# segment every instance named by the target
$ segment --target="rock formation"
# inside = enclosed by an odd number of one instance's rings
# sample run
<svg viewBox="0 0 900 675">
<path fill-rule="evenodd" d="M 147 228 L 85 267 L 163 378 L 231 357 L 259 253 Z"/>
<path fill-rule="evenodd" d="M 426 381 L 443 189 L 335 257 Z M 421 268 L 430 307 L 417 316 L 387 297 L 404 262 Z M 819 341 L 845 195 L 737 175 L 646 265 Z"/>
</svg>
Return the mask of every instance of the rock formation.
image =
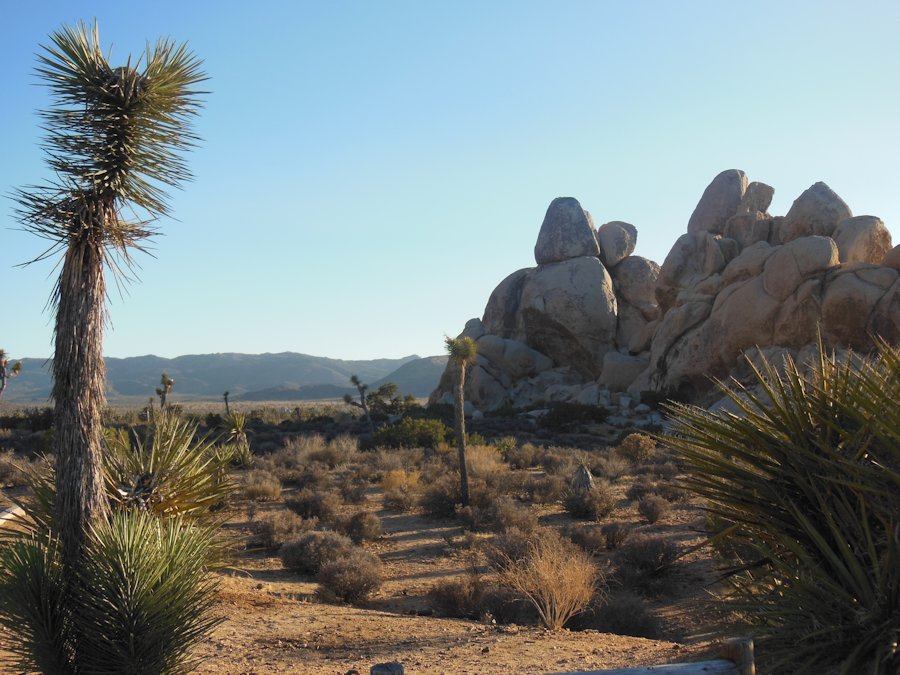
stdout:
<svg viewBox="0 0 900 675">
<path fill-rule="evenodd" d="M 519 270 L 502 281 L 490 296 L 482 319 L 471 319 L 463 333 L 477 340 L 478 360 L 467 383 L 467 397 L 476 409 L 521 408 L 558 400 L 608 405 L 612 398 L 635 404 L 646 391 L 706 404 L 716 396 L 712 378 L 739 377 L 746 372 L 744 355 L 803 358 L 820 333 L 827 346 L 865 351 L 873 348 L 873 336 L 900 342 L 900 247 L 892 248 L 891 235 L 879 218 L 857 215 L 825 183 L 816 183 L 797 198 L 785 217 L 772 217 L 768 211 L 774 190 L 763 183 L 749 182 L 743 171 L 731 170 L 720 173 L 705 190 L 682 236 L 677 239 L 662 265 L 633 254 L 638 230 L 627 222 L 611 221 L 594 230 L 592 218 L 574 198 L 556 198 L 547 210 L 535 248 L 536 267 Z M 450 391 L 446 373 L 430 401 L 444 401 Z"/>
</svg>

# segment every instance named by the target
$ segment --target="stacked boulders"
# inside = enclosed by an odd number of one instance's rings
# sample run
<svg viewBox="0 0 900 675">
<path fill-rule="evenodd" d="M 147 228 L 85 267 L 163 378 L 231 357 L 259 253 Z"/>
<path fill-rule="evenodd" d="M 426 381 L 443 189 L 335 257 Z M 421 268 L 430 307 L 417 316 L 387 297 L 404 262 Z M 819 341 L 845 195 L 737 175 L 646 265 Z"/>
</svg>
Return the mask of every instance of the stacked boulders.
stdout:
<svg viewBox="0 0 900 675">
<path fill-rule="evenodd" d="M 547 210 L 535 248 L 536 267 L 519 270 L 502 281 L 490 296 L 482 319 L 469 321 L 463 334 L 476 340 L 479 357 L 467 382 L 467 397 L 477 409 L 522 408 L 543 402 L 572 401 L 595 405 L 624 399 L 623 415 L 647 390 L 709 404 L 714 388 L 711 379 L 740 374 L 744 352 L 798 356 L 821 335 L 826 345 L 866 351 L 873 347 L 873 336 L 900 342 L 900 247 L 891 248 L 891 235 L 881 221 L 873 216 L 854 217 L 849 207 L 823 182 L 806 189 L 783 218 L 768 214 L 774 190 L 764 183 L 750 182 L 742 171 L 732 170 L 720 173 L 706 189 L 688 223 L 687 232 L 676 241 L 662 265 L 633 254 L 637 239 L 636 227 L 621 221 L 609 221 L 595 230 L 590 214 L 573 198 L 556 198 Z M 444 378 L 430 400 L 448 399 L 451 381 Z"/>
</svg>

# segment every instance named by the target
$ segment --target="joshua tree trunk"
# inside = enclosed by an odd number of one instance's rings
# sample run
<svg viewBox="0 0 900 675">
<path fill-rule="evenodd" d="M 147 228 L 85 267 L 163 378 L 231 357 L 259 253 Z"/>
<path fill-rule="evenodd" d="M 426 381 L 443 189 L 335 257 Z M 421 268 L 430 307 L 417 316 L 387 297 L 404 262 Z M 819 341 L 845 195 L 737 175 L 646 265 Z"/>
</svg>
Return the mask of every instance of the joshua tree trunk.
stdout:
<svg viewBox="0 0 900 675">
<path fill-rule="evenodd" d="M 225 404 L 226 416 L 230 415 L 229 403 L 228 398 L 229 400 L 229 392 L 227 391 L 223 393 L 224 403 Z"/>
<path fill-rule="evenodd" d="M 458 374 L 456 386 L 454 411 L 455 415 L 455 429 L 457 441 L 460 478 L 460 492 L 463 506 L 468 506 L 470 501 L 466 454 L 464 399 L 464 392 L 466 368 L 466 363 L 458 363 Z"/>
<path fill-rule="evenodd" d="M 65 567 L 71 569 L 79 564 L 85 534 L 92 521 L 106 514 L 108 507 L 103 486 L 101 468 L 102 411 L 105 404 L 104 384 L 105 370 L 102 354 L 105 296 L 106 292 L 103 270 L 104 259 L 100 234 L 88 226 L 66 253 L 58 287 L 58 307 L 55 330 L 55 354 L 53 362 L 56 442 L 56 495 L 55 510 L 57 529 L 61 540 Z"/>
</svg>

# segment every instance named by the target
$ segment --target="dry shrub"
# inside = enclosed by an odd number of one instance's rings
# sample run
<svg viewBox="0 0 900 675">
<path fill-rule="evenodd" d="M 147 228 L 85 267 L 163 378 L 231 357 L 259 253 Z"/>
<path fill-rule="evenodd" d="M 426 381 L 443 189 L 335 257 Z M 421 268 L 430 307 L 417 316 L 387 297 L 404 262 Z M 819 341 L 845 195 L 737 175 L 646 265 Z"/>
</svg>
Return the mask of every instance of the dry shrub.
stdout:
<svg viewBox="0 0 900 675">
<path fill-rule="evenodd" d="M 670 482 L 661 482 L 656 487 L 655 492 L 667 501 L 672 503 L 688 501 L 690 495 L 687 491 L 676 485 Z"/>
<path fill-rule="evenodd" d="M 343 523 L 341 529 L 354 543 L 359 544 L 366 540 L 370 541 L 379 538 L 382 534 L 381 520 L 374 513 L 363 511 L 353 515 Z"/>
<path fill-rule="evenodd" d="M 365 502 L 368 490 L 368 483 L 360 478 L 355 474 L 346 474 L 339 479 L 336 484 L 338 490 L 344 502 L 351 504 L 361 504 Z"/>
<path fill-rule="evenodd" d="M 627 498 L 632 501 L 639 501 L 648 495 L 656 491 L 657 485 L 649 476 L 638 476 L 625 493 Z"/>
<path fill-rule="evenodd" d="M 610 515 L 615 508 L 616 502 L 608 486 L 599 482 L 591 489 L 580 491 L 570 491 L 566 497 L 564 503 L 565 508 L 572 517 L 598 521 Z"/>
<path fill-rule="evenodd" d="M 618 453 L 635 464 L 641 464 L 651 461 L 656 454 L 657 450 L 656 442 L 650 436 L 640 433 L 632 433 L 625 437 L 618 446 Z"/>
<path fill-rule="evenodd" d="M 487 586 L 481 575 L 473 570 L 462 577 L 439 582 L 429 589 L 428 596 L 433 607 L 440 616 L 455 618 L 482 619 L 484 612 L 484 598 Z"/>
<path fill-rule="evenodd" d="M 523 491 L 527 500 L 535 504 L 550 504 L 559 502 L 567 490 L 567 483 L 564 477 L 556 475 L 536 476 L 528 475 L 523 483 Z"/>
<path fill-rule="evenodd" d="M 570 540 L 581 548 L 587 553 L 593 556 L 597 556 L 599 552 L 605 549 L 606 538 L 600 525 L 591 524 L 581 527 L 577 526 L 569 527 L 566 533 Z"/>
<path fill-rule="evenodd" d="M 614 550 L 621 546 L 627 539 L 632 531 L 630 526 L 621 522 L 612 522 L 601 525 L 601 532 L 605 539 L 605 545 L 608 550 Z"/>
<path fill-rule="evenodd" d="M 638 511 L 647 521 L 651 525 L 656 523 L 670 511 L 670 504 L 663 498 L 654 494 L 649 494 L 638 502 Z"/>
<path fill-rule="evenodd" d="M 382 481 L 381 486 L 384 492 L 383 503 L 386 509 L 405 511 L 409 510 L 416 502 L 420 489 L 420 473 L 416 471 L 409 471 L 402 469 L 392 469 L 386 473 Z"/>
<path fill-rule="evenodd" d="M 0 486 L 9 487 L 20 487 L 29 484 L 21 467 L 27 463 L 18 460 L 12 451 L 0 452 Z"/>
<path fill-rule="evenodd" d="M 367 454 L 373 456 L 372 464 L 379 471 L 383 473 L 387 473 L 394 470 L 410 470 L 415 467 L 420 467 L 424 460 L 424 451 L 420 448 L 412 449 L 379 449 Z"/>
<path fill-rule="evenodd" d="M 555 447 L 551 447 L 543 452 L 541 456 L 541 464 L 547 474 L 568 476 L 574 473 L 577 466 L 577 462 L 571 450 L 567 448 Z"/>
<path fill-rule="evenodd" d="M 606 595 L 600 595 L 594 599 L 587 610 L 573 619 L 569 626 L 575 630 L 595 630 L 607 633 L 657 639 L 662 638 L 662 625 L 659 617 L 647 606 L 647 602 L 640 596 L 624 590 L 619 590 Z"/>
<path fill-rule="evenodd" d="M 305 518 L 315 517 L 324 522 L 331 522 L 335 518 L 342 503 L 340 497 L 334 493 L 326 491 L 315 491 L 307 488 L 285 499 L 285 505 L 288 509 Z"/>
<path fill-rule="evenodd" d="M 526 443 L 521 446 L 514 446 L 508 449 L 504 454 L 504 458 L 511 468 L 516 469 L 526 469 L 538 466 L 540 463 L 542 449 L 530 443 Z"/>
<path fill-rule="evenodd" d="M 517 560 L 507 559 L 497 570 L 503 584 L 524 595 L 535 607 L 543 624 L 551 630 L 561 629 L 570 618 L 584 610 L 591 601 L 600 578 L 600 571 L 589 556 L 571 542 L 562 538 L 555 530 L 544 529 L 530 543 L 524 558 Z"/>
<path fill-rule="evenodd" d="M 280 498 L 282 489 L 280 480 L 270 472 L 261 470 L 254 470 L 249 472 L 244 476 L 243 483 L 243 493 L 246 498 L 255 501 L 274 501 Z"/>
<path fill-rule="evenodd" d="M 610 451 L 606 455 L 593 458 L 590 463 L 590 467 L 593 473 L 606 479 L 613 482 L 628 474 L 631 468 L 630 462 L 615 451 Z"/>
<path fill-rule="evenodd" d="M 650 464 L 643 468 L 644 472 L 648 474 L 664 480 L 670 480 L 677 476 L 680 471 L 678 466 L 674 463 L 670 461 L 664 461 L 666 462 Z"/>
<path fill-rule="evenodd" d="M 380 588 L 382 582 L 381 561 L 376 555 L 359 549 L 354 549 L 345 557 L 333 560 L 323 565 L 315 579 L 321 585 L 316 594 L 322 600 L 329 601 L 338 600 L 350 603 L 363 601 Z"/>
<path fill-rule="evenodd" d="M 504 495 L 500 495 L 480 505 L 475 504 L 467 507 L 456 507 L 455 516 L 468 527 L 473 530 L 502 532 L 511 529 L 516 529 L 529 534 L 536 529 L 538 524 L 537 516 L 527 507 L 517 503 L 512 499 Z"/>
<path fill-rule="evenodd" d="M 513 528 L 496 535 L 484 548 L 485 557 L 491 567 L 498 570 L 503 569 L 508 565 L 525 559 L 527 555 L 535 534 L 534 532 L 528 534 Z"/>
<path fill-rule="evenodd" d="M 630 538 L 629 542 L 618 550 L 616 561 L 619 578 L 624 586 L 643 592 L 654 593 L 664 590 L 667 577 L 679 555 L 679 550 L 676 544 L 660 536 L 641 535 Z"/>
<path fill-rule="evenodd" d="M 285 569 L 302 574 L 317 574 L 325 564 L 348 556 L 354 548 L 352 541 L 347 537 L 338 533 L 330 531 L 313 531 L 302 535 L 298 538 L 282 545 L 279 556 Z"/>
<path fill-rule="evenodd" d="M 265 517 L 253 524 L 253 533 L 248 542 L 248 546 L 252 548 L 260 547 L 269 550 L 277 550 L 287 541 L 295 539 L 304 533 L 315 529 L 318 523 L 317 519 L 305 519 L 293 513 L 286 511 L 279 511 Z"/>
</svg>

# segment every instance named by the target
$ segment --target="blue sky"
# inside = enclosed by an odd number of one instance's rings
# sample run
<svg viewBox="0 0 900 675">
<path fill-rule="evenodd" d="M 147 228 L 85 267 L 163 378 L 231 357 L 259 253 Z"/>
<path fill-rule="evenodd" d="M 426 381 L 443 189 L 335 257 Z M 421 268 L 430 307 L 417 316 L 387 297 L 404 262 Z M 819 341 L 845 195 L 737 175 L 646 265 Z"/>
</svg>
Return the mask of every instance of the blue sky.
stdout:
<svg viewBox="0 0 900 675">
<path fill-rule="evenodd" d="M 196 129 L 205 141 L 188 159 L 196 178 L 172 199 L 174 219 L 161 222 L 152 257 L 141 257 L 140 281 L 112 293 L 105 353 L 110 356 L 292 351 L 348 359 L 441 354 L 444 334 L 458 334 L 467 319 L 481 315 L 491 290 L 513 270 L 534 265 L 533 247 L 546 207 L 556 196 L 575 196 L 599 223 L 624 219 L 639 228 L 637 253 L 662 262 L 709 181 L 722 169 L 739 168 L 776 189 L 772 212 L 781 215 L 810 184 L 823 179 L 859 214 L 879 215 L 898 239 L 900 217 L 900 2 L 542 1 L 517 0 L 256 2 L 17 2 L 3 0 L 5 35 L 0 44 L 0 73 L 5 91 L 0 112 L 0 289 L 0 345 L 15 357 L 40 357 L 52 354 L 52 315 L 45 307 L 56 273 L 52 261 L 16 268 L 41 253 L 44 242 L 18 230 L 8 195 L 13 189 L 47 179 L 35 111 L 49 102 L 33 73 L 38 48 L 62 24 L 95 19 L 116 63 L 161 35 L 188 42 L 205 63 L 211 91 Z"/>
</svg>

